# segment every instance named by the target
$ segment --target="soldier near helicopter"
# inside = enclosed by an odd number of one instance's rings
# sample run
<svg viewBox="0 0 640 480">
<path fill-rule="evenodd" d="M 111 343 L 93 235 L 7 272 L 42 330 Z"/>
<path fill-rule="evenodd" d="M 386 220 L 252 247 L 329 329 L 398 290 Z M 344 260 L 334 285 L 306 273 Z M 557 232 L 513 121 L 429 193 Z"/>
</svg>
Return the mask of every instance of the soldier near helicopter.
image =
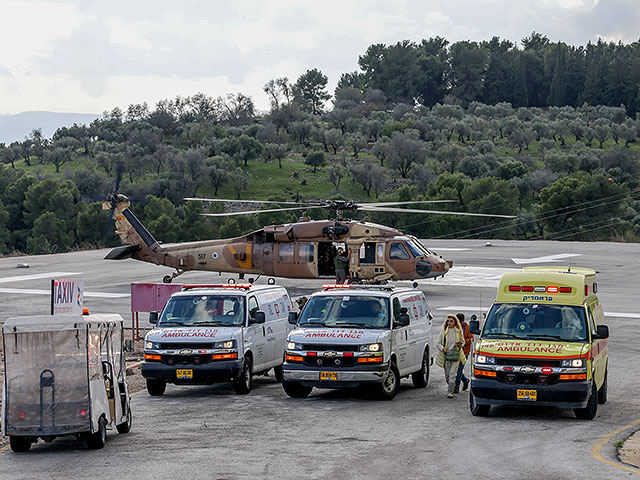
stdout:
<svg viewBox="0 0 640 480">
<path fill-rule="evenodd" d="M 336 283 L 343 283 L 346 279 L 346 274 L 349 260 L 344 255 L 344 249 L 341 247 L 339 247 L 336 255 L 334 258 L 334 263 L 336 275 Z"/>
</svg>

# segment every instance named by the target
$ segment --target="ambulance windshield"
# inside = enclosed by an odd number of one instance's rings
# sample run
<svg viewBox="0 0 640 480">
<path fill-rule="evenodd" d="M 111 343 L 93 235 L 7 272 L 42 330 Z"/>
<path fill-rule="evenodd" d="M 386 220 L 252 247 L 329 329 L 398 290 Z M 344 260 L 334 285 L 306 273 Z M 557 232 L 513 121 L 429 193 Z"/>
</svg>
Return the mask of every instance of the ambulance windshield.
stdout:
<svg viewBox="0 0 640 480">
<path fill-rule="evenodd" d="M 588 331 L 584 308 L 575 306 L 522 304 L 494 304 L 486 320 L 482 336 L 488 338 L 521 338 L 543 340 L 588 341 Z"/>
<path fill-rule="evenodd" d="M 162 313 L 158 326 L 238 326 L 242 325 L 245 318 L 245 298 L 237 295 L 190 295 L 172 297 L 168 302 Z"/>
<path fill-rule="evenodd" d="M 312 297 L 306 305 L 300 317 L 299 326 L 304 327 L 360 328 L 375 329 L 384 329 L 389 328 L 389 313 L 388 299 L 380 297 L 366 296 L 320 296 Z"/>
</svg>

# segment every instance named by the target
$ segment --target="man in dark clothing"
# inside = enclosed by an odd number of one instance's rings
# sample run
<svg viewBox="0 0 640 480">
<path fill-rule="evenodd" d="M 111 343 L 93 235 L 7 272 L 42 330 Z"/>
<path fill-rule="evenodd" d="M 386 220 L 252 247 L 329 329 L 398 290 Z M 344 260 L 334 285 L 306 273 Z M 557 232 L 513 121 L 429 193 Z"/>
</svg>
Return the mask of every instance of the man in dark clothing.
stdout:
<svg viewBox="0 0 640 480">
<path fill-rule="evenodd" d="M 468 359 L 472 343 L 474 338 L 473 334 L 469 333 L 469 326 L 465 319 L 464 313 L 457 313 L 456 316 L 460 323 L 463 333 L 464 342 L 463 349 L 464 356 Z M 463 386 L 462 390 L 467 390 L 469 383 L 469 378 L 466 377 L 463 372 L 465 365 L 460 361 L 455 382 L 454 393 L 459 393 L 459 387 L 462 380 Z"/>
<path fill-rule="evenodd" d="M 346 279 L 346 270 L 348 266 L 348 258 L 344 256 L 344 251 L 342 248 L 338 248 L 336 256 L 334 258 L 334 263 L 336 275 L 336 283 L 343 283 Z"/>
</svg>

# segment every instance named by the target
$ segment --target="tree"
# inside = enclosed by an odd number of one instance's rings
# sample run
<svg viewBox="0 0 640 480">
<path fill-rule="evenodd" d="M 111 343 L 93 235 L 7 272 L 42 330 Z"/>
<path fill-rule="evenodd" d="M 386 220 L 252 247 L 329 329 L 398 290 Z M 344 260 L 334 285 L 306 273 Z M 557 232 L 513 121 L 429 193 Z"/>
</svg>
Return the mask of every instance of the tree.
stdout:
<svg viewBox="0 0 640 480">
<path fill-rule="evenodd" d="M 249 179 L 248 175 L 243 172 L 241 168 L 237 168 L 232 172 L 230 174 L 230 178 L 229 182 L 233 188 L 236 192 L 236 198 L 240 200 L 240 193 L 248 187 Z"/>
<path fill-rule="evenodd" d="M 487 59 L 487 53 L 476 42 L 463 41 L 455 43 L 451 47 L 450 53 L 451 59 L 451 70 L 452 92 L 455 97 L 459 99 L 466 105 L 475 100 L 481 99 L 483 86 L 483 75 Z"/>
<path fill-rule="evenodd" d="M 216 157 L 205 160 L 205 166 L 210 184 L 214 189 L 214 196 L 217 196 L 219 188 L 225 185 L 229 179 L 229 175 L 228 171 L 229 167 L 228 162 L 224 157 Z"/>
<path fill-rule="evenodd" d="M 367 139 L 363 135 L 359 133 L 355 133 L 347 135 L 347 143 L 353 150 L 353 157 L 357 157 L 359 152 L 366 147 L 367 143 Z"/>
<path fill-rule="evenodd" d="M 71 226 L 63 219 L 58 217 L 54 212 L 49 211 L 41 214 L 35 221 L 29 237 L 27 239 L 27 250 L 31 253 L 37 254 L 46 253 L 52 253 L 65 250 L 72 245 L 75 239 L 74 236 L 75 229 L 69 228 Z"/>
<path fill-rule="evenodd" d="M 334 154 L 337 154 L 337 150 L 342 146 L 344 140 L 342 132 L 338 129 L 330 129 L 326 134 L 325 138 L 328 145 L 332 147 Z"/>
<path fill-rule="evenodd" d="M 20 158 L 20 154 L 17 149 L 12 146 L 7 146 L 3 143 L 0 143 L 0 161 L 5 164 L 10 164 L 15 170 L 15 162 Z"/>
<path fill-rule="evenodd" d="M 551 185 L 543 189 L 540 193 L 540 208 L 536 219 L 544 226 L 544 237 L 552 239 L 556 237 L 568 240 L 594 240 L 600 238 L 609 238 L 611 234 L 615 232 L 618 219 L 622 212 L 628 189 L 625 185 L 608 181 L 608 176 L 603 174 L 590 174 L 583 172 L 579 172 L 570 176 L 561 177 Z"/>
<path fill-rule="evenodd" d="M 266 146 L 267 157 L 270 159 L 277 159 L 278 161 L 279 168 L 282 168 L 282 160 L 286 155 L 288 151 L 287 145 L 283 144 L 273 143 L 268 143 Z"/>
<path fill-rule="evenodd" d="M 328 79 L 322 72 L 314 68 L 307 71 L 297 79 L 293 89 L 295 101 L 303 111 L 316 115 L 322 113 L 324 104 L 330 97 L 326 90 Z"/>
<path fill-rule="evenodd" d="M 406 134 L 402 133 L 395 133 L 391 140 L 388 159 L 390 167 L 398 170 L 402 178 L 406 178 L 411 168 L 414 163 L 423 163 L 424 159 L 424 146 L 422 142 L 413 138 Z"/>
<path fill-rule="evenodd" d="M 327 176 L 328 181 L 335 186 L 336 193 L 339 189 L 340 184 L 342 180 L 346 174 L 346 169 L 342 166 L 338 164 L 334 164 L 329 166 L 326 170 Z"/>
<path fill-rule="evenodd" d="M 305 160 L 305 164 L 313 166 L 313 173 L 317 172 L 316 171 L 317 167 L 321 167 L 325 165 L 326 161 L 325 156 L 323 152 L 313 152 L 308 154 Z"/>
</svg>

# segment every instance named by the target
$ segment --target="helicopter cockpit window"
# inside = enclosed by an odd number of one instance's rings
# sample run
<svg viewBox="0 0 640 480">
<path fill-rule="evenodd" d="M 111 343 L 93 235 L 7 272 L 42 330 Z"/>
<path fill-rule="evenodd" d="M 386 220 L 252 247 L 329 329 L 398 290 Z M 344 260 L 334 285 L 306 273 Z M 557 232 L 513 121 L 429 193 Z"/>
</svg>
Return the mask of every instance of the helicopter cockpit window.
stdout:
<svg viewBox="0 0 640 480">
<path fill-rule="evenodd" d="M 158 323 L 159 327 L 180 325 L 185 326 L 239 326 L 244 322 L 245 314 L 245 298 L 237 295 L 191 295 L 189 296 L 179 296 L 171 298 L 164 309 Z"/>
<path fill-rule="evenodd" d="M 406 244 L 413 255 L 415 257 L 419 257 L 423 255 L 423 253 L 413 241 L 407 241 Z"/>
<path fill-rule="evenodd" d="M 405 260 L 410 258 L 409 254 L 403 244 L 399 243 L 392 243 L 390 249 L 389 258 L 394 259 Z"/>
<path fill-rule="evenodd" d="M 294 258 L 295 244 L 285 244 L 279 244 L 279 261 L 282 263 L 294 263 Z"/>
<path fill-rule="evenodd" d="M 313 244 L 298 244 L 298 259 L 299 263 L 313 263 L 315 259 L 315 250 Z"/>
</svg>

